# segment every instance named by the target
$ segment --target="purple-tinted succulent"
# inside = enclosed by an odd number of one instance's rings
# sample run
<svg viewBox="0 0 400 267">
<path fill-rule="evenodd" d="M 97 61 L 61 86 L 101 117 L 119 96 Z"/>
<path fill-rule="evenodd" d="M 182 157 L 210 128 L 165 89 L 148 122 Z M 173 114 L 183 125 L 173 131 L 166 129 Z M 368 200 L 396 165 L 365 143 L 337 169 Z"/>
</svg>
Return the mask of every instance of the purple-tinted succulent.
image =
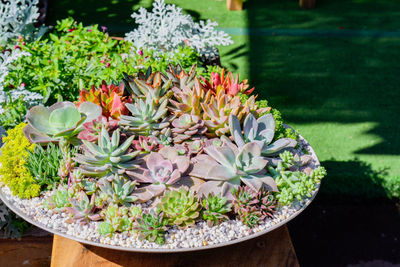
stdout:
<svg viewBox="0 0 400 267">
<path fill-rule="evenodd" d="M 172 185 L 180 181 L 189 167 L 190 163 L 189 157 L 179 155 L 177 150 L 171 147 L 164 147 L 158 152 L 152 152 L 145 158 L 146 166 L 141 168 L 140 172 L 135 172 L 133 175 L 138 182 L 150 184 L 135 191 L 134 194 L 142 201 L 147 201 L 154 197 L 161 195 L 166 190 L 168 186 Z"/>
<path fill-rule="evenodd" d="M 110 132 L 111 131 L 115 130 L 118 126 L 118 120 L 108 119 L 106 117 L 101 115 L 96 119 L 92 121 L 83 124 L 83 126 L 84 130 L 79 133 L 78 136 L 79 139 L 84 140 L 91 142 L 97 141 L 100 133 L 103 126 L 105 126 L 106 130 Z"/>
<path fill-rule="evenodd" d="M 93 194 L 90 200 L 89 199 L 85 192 L 81 191 L 77 198 L 72 198 L 70 199 L 71 207 L 66 207 L 66 211 L 72 215 L 72 218 L 70 218 L 70 221 L 75 221 L 84 224 L 91 220 L 100 220 L 101 216 L 100 215 L 95 213 L 96 206 L 94 205 L 95 201 L 95 197 Z"/>
<path fill-rule="evenodd" d="M 156 138 L 151 136 L 149 137 L 143 136 L 139 136 L 139 140 L 133 140 L 132 143 L 132 147 L 136 150 L 137 150 L 148 153 L 152 152 L 156 152 L 163 148 L 163 145 L 158 143 Z"/>
</svg>

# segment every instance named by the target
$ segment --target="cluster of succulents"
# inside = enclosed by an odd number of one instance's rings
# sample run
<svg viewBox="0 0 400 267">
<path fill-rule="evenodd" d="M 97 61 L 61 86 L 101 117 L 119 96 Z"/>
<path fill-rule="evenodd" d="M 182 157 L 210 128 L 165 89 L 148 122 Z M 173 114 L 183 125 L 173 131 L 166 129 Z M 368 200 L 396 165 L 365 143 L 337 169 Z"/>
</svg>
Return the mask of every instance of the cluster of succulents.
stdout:
<svg viewBox="0 0 400 267">
<path fill-rule="evenodd" d="M 273 217 L 277 209 L 309 196 L 326 173 L 322 167 L 312 169 L 307 165 L 312 158 L 299 154 L 298 143 L 295 139 L 277 136 L 275 119 L 269 106 L 258 106 L 256 98 L 246 81 L 241 81 L 230 72 L 212 73 L 210 81 L 197 75 L 195 65 L 187 72 L 180 66 L 171 66 L 164 72 L 153 72 L 151 68 L 133 75 L 124 74 L 125 78 L 118 84 L 101 83 L 99 88 L 93 85 L 89 91 L 82 89 L 78 102 L 59 102 L 49 107 L 35 106 L 27 112 L 27 125 L 17 126 L 18 140 L 8 140 L 2 151 L 5 155 L 10 148 L 7 142 L 24 149 L 19 161 L 12 164 L 26 168 L 30 184 L 35 184 L 39 191 L 52 190 L 45 204 L 50 209 L 61 209 L 68 213 L 70 222 L 86 223 L 97 220 L 97 230 L 103 235 L 112 235 L 116 232 L 129 232 L 143 239 L 162 244 L 168 227 L 175 226 L 181 228 L 189 227 L 200 221 L 205 221 L 211 226 L 236 217 L 251 228 Z M 14 191 L 25 198 L 37 196 L 40 192 L 24 194 Z M 13 178 L 6 175 L 1 178 L 7 186 Z M 4 174 L 5 162 L 0 155 L 3 164 L 0 173 Z"/>
</svg>

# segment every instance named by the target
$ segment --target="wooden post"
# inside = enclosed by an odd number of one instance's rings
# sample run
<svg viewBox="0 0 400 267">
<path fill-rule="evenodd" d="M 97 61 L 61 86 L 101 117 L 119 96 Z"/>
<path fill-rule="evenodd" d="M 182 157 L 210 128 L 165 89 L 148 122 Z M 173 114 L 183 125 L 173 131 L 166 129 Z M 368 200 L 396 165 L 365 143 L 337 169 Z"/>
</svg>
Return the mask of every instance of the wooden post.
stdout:
<svg viewBox="0 0 400 267">
<path fill-rule="evenodd" d="M 243 8 L 243 0 L 226 0 L 227 8 L 227 9 L 232 11 L 233 10 L 242 10 Z"/>
<path fill-rule="evenodd" d="M 280 267 L 287 266 L 299 266 L 295 252 L 286 226 L 282 226 L 272 232 L 252 240 L 225 247 L 207 250 L 191 252 L 162 254 L 150 253 L 139 253 L 120 251 L 85 245 L 78 242 L 55 235 L 53 243 L 53 248 L 51 264 L 52 267 L 95 267 L 138 266 L 142 267 L 149 266 L 230 266 L 276 266 Z"/>
<path fill-rule="evenodd" d="M 301 8 L 306 9 L 314 9 L 316 6 L 316 0 L 299 0 L 299 4 Z"/>
</svg>

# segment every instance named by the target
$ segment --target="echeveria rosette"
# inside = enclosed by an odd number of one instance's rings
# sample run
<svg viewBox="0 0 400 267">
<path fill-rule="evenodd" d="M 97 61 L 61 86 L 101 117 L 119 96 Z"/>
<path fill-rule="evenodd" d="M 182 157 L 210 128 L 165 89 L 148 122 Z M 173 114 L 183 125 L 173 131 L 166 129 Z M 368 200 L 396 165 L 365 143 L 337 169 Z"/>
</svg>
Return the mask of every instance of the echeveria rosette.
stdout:
<svg viewBox="0 0 400 267">
<path fill-rule="evenodd" d="M 116 174 L 111 182 L 106 179 L 101 180 L 99 183 L 99 187 L 101 192 L 107 195 L 110 202 L 121 205 L 127 205 L 130 203 L 135 202 L 138 198 L 132 195 L 132 193 L 136 186 L 136 182 L 134 181 L 128 180 Z"/>
<path fill-rule="evenodd" d="M 174 143 L 177 144 L 181 143 L 187 140 L 194 140 L 199 139 L 207 130 L 207 126 L 206 128 L 204 122 L 199 116 L 187 114 L 184 114 L 177 118 L 172 121 L 172 134 Z"/>
<path fill-rule="evenodd" d="M 225 142 L 221 147 L 209 146 L 205 148 L 206 155 L 200 155 L 190 174 L 192 176 L 204 179 L 208 181 L 201 185 L 198 191 L 200 195 L 207 195 L 211 193 L 220 194 L 232 201 L 232 195 L 231 190 L 240 186 L 242 182 L 248 186 L 257 193 L 263 186 L 269 190 L 274 191 L 278 191 L 276 184 L 273 178 L 267 174 L 265 169 L 268 162 L 265 158 L 261 156 L 261 148 L 254 142 L 249 143 L 240 148 L 229 142 Z"/>
<path fill-rule="evenodd" d="M 203 206 L 202 214 L 202 218 L 207 221 L 207 222 L 210 227 L 224 221 L 228 220 L 230 218 L 225 214 L 231 211 L 232 205 L 232 204 L 228 202 L 227 198 L 216 195 L 211 194 L 206 197 L 202 199 L 202 208 Z"/>
<path fill-rule="evenodd" d="M 158 143 L 158 141 L 155 137 L 151 136 L 147 137 L 148 136 L 139 136 L 138 140 L 133 140 L 132 143 L 132 147 L 136 150 L 138 150 L 144 153 L 156 152 L 163 148 L 163 145 Z"/>
<path fill-rule="evenodd" d="M 140 183 L 151 184 L 138 189 L 134 194 L 142 201 L 147 201 L 162 194 L 168 187 L 173 185 L 182 179 L 185 173 L 188 169 L 190 165 L 190 159 L 186 156 L 180 156 L 177 150 L 171 147 L 164 147 L 158 152 L 151 152 L 146 158 L 146 167 L 141 168 L 141 172 L 132 172 L 135 179 Z"/>
<path fill-rule="evenodd" d="M 83 130 L 83 125 L 85 122 L 89 122 L 95 119 L 101 115 L 101 107 L 91 102 L 84 102 L 78 108 L 71 102 L 59 102 L 47 108 L 39 105 L 31 108 L 27 113 L 26 117 L 28 124 L 24 129 L 24 133 L 27 139 L 34 143 L 41 143 L 56 142 L 63 138 L 71 142 L 75 142 L 79 141 L 76 137 L 79 132 Z"/>
<path fill-rule="evenodd" d="M 83 192 L 81 192 L 74 198 L 69 199 L 70 205 L 71 203 L 71 207 L 66 207 L 66 212 L 70 213 L 72 221 L 74 221 L 82 223 L 86 223 L 90 221 L 91 220 L 100 220 L 101 218 L 99 214 L 95 213 L 96 208 L 94 204 L 95 202 L 95 197 L 93 194 L 89 201 L 88 196 Z"/>
<path fill-rule="evenodd" d="M 164 244 L 165 240 L 164 239 L 165 232 L 167 229 L 166 224 L 168 223 L 163 218 L 163 214 L 158 214 L 153 211 L 148 212 L 150 213 L 144 213 L 137 218 L 137 222 L 133 229 L 139 233 L 139 239 L 145 239 L 149 241 L 154 242 L 160 245 Z"/>
<path fill-rule="evenodd" d="M 83 145 L 83 154 L 75 154 L 73 160 L 80 164 L 79 168 L 84 176 L 100 178 L 109 177 L 114 177 L 115 174 L 129 176 L 129 171 L 136 169 L 138 166 L 135 158 L 141 151 L 137 151 L 129 152 L 128 150 L 135 136 L 130 137 L 120 144 L 120 129 L 115 130 L 110 138 L 108 131 L 103 126 L 97 144 L 82 139 Z"/>
<path fill-rule="evenodd" d="M 276 141 L 271 144 L 273 140 L 275 132 L 275 121 L 272 114 L 268 114 L 264 115 L 257 119 L 251 113 L 246 116 L 243 125 L 243 135 L 242 133 L 242 129 L 239 118 L 234 115 L 230 115 L 229 120 L 230 131 L 233 138 L 238 147 L 242 147 L 246 144 L 250 142 L 255 142 L 260 146 L 262 155 L 265 156 L 274 156 L 279 154 L 284 150 L 289 148 L 293 148 L 297 145 L 296 141 L 290 138 L 282 138 Z"/>
<path fill-rule="evenodd" d="M 163 213 L 165 219 L 169 225 L 175 225 L 182 228 L 192 225 L 195 223 L 200 215 L 201 206 L 197 197 L 193 191 L 188 189 L 184 185 L 177 190 L 173 190 L 165 191 L 164 195 L 162 196 L 158 205 L 157 204 L 157 209 Z"/>
</svg>

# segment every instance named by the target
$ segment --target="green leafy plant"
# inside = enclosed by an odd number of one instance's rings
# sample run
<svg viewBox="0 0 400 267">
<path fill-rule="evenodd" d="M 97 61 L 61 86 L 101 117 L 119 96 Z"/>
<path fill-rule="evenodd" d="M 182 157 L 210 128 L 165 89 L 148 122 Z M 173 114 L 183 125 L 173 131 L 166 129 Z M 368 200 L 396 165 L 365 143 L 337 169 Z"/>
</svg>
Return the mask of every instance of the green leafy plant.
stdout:
<svg viewBox="0 0 400 267">
<path fill-rule="evenodd" d="M 171 225 L 175 225 L 181 227 L 185 227 L 194 224 L 196 220 L 200 215 L 201 206 L 198 199 L 195 195 L 194 192 L 189 190 L 184 187 L 181 187 L 177 190 L 166 191 L 162 197 L 161 197 L 159 205 L 157 207 L 159 211 L 163 212 L 166 221 Z"/>
<path fill-rule="evenodd" d="M 29 169 L 34 179 L 42 188 L 46 190 L 54 188 L 60 183 L 60 177 L 58 174 L 58 170 L 60 166 L 60 163 L 63 158 L 63 155 L 60 148 L 51 143 L 45 148 L 39 145 L 35 146 L 33 151 L 28 151 L 28 156 L 25 158 L 26 162 L 25 166 Z"/>
<path fill-rule="evenodd" d="M 123 76 L 124 72 L 133 74 L 140 70 L 151 67 L 155 70 L 164 70 L 169 63 L 178 64 L 189 67 L 198 61 L 197 53 L 189 48 L 182 48 L 176 57 L 171 57 L 166 53 L 161 53 L 156 55 L 155 51 L 142 50 L 137 53 L 132 53 L 132 44 L 127 41 L 114 39 L 99 29 L 98 25 L 84 27 L 82 23 L 75 22 L 71 17 L 58 22 L 54 30 L 37 41 L 33 42 L 26 42 L 21 38 L 18 43 L 22 50 L 31 54 L 31 56 L 18 59 L 11 67 L 10 72 L 6 79 L 6 86 L 16 86 L 24 83 L 29 90 L 44 95 L 43 102 L 50 105 L 58 101 L 75 101 L 79 93 L 79 89 L 88 88 L 93 85 L 98 85 L 104 80 L 108 82 L 119 81 Z"/>
<path fill-rule="evenodd" d="M 225 214 L 231 211 L 232 204 L 227 202 L 227 198 L 216 195 L 209 194 L 208 196 L 202 199 L 202 208 L 203 206 L 202 214 L 202 218 L 207 221 L 207 222 L 209 226 L 216 225 L 221 222 L 229 219 L 229 217 Z"/>
<path fill-rule="evenodd" d="M 26 104 L 24 102 L 22 97 L 13 101 L 9 101 L 6 103 L 2 104 L 3 111 L 0 115 L 0 126 L 7 130 L 13 128 L 19 124 L 20 123 L 24 121 L 26 112 L 27 112 Z"/>
<path fill-rule="evenodd" d="M 131 195 L 136 186 L 136 181 L 129 181 L 123 177 L 116 174 L 113 179 L 111 183 L 105 179 L 102 180 L 99 185 L 100 191 L 106 194 L 109 198 L 112 203 L 123 205 L 127 205 L 128 203 L 135 202 L 138 198 L 135 196 Z"/>
</svg>

